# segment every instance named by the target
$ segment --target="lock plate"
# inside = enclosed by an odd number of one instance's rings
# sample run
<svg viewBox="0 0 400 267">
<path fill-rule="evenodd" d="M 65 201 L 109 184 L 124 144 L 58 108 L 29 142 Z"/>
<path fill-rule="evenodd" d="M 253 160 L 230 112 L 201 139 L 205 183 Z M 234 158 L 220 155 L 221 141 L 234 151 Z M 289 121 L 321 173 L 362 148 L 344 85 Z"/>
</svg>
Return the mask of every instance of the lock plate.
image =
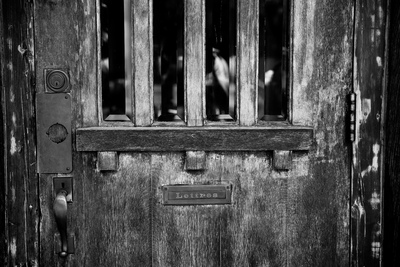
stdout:
<svg viewBox="0 0 400 267">
<path fill-rule="evenodd" d="M 37 119 L 38 161 L 38 173 L 70 173 L 72 170 L 72 160 L 71 115 L 71 95 L 63 92 L 58 94 L 37 94 Z"/>
</svg>

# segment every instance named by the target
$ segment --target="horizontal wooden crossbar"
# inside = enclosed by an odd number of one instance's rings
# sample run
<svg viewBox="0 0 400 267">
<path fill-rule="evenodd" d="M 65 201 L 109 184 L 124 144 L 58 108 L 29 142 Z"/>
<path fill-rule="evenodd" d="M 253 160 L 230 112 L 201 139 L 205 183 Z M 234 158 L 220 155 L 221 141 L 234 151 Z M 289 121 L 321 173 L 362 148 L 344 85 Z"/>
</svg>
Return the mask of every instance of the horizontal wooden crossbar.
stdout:
<svg viewBox="0 0 400 267">
<path fill-rule="evenodd" d="M 309 127 L 305 127 L 287 126 L 288 127 L 130 127 L 132 128 L 124 127 L 114 128 L 108 127 L 99 127 L 83 128 L 77 129 L 76 136 L 76 149 L 79 151 L 256 151 L 279 150 L 310 150 L 313 140 L 313 129 Z"/>
</svg>

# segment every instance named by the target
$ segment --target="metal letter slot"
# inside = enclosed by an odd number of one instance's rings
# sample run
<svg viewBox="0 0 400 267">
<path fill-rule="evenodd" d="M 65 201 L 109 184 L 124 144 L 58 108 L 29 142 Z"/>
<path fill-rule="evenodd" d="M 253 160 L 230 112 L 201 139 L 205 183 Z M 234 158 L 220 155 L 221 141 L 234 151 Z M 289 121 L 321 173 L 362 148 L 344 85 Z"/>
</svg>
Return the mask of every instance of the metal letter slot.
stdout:
<svg viewBox="0 0 400 267">
<path fill-rule="evenodd" d="M 232 185 L 227 184 L 225 185 L 172 185 L 162 186 L 161 188 L 163 195 L 163 205 L 210 205 L 231 204 Z"/>
</svg>

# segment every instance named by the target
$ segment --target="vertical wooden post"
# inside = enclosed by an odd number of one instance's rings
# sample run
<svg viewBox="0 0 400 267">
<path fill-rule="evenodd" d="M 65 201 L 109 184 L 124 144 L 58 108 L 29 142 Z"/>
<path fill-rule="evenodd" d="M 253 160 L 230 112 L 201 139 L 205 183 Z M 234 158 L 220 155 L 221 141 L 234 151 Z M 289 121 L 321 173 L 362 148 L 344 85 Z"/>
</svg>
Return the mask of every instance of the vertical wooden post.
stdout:
<svg viewBox="0 0 400 267">
<path fill-rule="evenodd" d="M 390 19 L 389 26 L 388 47 L 387 56 L 387 71 L 388 78 L 387 85 L 387 93 L 385 98 L 387 105 L 385 127 L 386 131 L 385 144 L 386 145 L 384 159 L 385 164 L 384 187 L 384 194 L 383 247 L 383 266 L 400 266 L 400 260 L 400 226 L 400 169 L 399 164 L 400 136 L 400 123 L 399 119 L 400 113 L 400 108 L 399 104 L 400 100 L 400 30 L 399 26 L 400 16 L 400 1 L 391 0 L 388 9 Z"/>
<path fill-rule="evenodd" d="M 132 40 L 133 66 L 133 86 L 132 90 L 134 90 L 134 122 L 136 126 L 148 126 L 152 123 L 153 117 L 153 64 L 152 17 L 152 0 L 134 0 L 131 6 L 132 9 L 131 14 L 133 14 L 132 20 L 133 20 L 132 26 L 133 30 Z"/>
<path fill-rule="evenodd" d="M 204 124 L 205 112 L 205 48 L 205 0 L 189 0 L 185 2 L 185 28 L 184 35 L 185 39 L 184 68 L 185 108 L 185 120 L 188 126 L 201 126 Z"/>
<path fill-rule="evenodd" d="M 385 54 L 386 22 L 387 0 L 357 0 L 355 7 L 354 48 L 353 86 L 356 97 L 356 132 L 353 144 L 353 168 L 351 204 L 354 210 L 357 207 L 365 211 L 365 217 L 362 221 L 352 218 L 353 228 L 355 222 L 362 231 L 352 232 L 352 264 L 359 266 L 368 263 L 368 266 L 379 266 L 381 261 L 382 237 L 381 233 L 382 197 L 382 156 L 384 148 L 382 140 L 383 124 L 382 122 L 385 116 L 382 99 L 384 79 Z"/>
<path fill-rule="evenodd" d="M 258 24 L 259 12 L 259 0 L 253 1 L 238 1 L 238 58 L 237 62 L 238 106 L 238 114 L 239 124 L 248 126 L 256 124 L 257 120 L 257 113 L 258 69 L 258 36 L 259 28 Z"/>
<path fill-rule="evenodd" d="M 39 224 L 38 182 L 36 174 L 35 113 L 34 103 L 35 85 L 35 71 L 33 29 L 33 3 L 25 1 L 3 0 L 0 4 L 0 96 L 1 103 L 0 120 L 1 127 L 0 156 L 2 160 L 0 171 L 0 244 L 0 261 L 7 266 L 37 266 L 39 258 L 38 237 Z"/>
</svg>

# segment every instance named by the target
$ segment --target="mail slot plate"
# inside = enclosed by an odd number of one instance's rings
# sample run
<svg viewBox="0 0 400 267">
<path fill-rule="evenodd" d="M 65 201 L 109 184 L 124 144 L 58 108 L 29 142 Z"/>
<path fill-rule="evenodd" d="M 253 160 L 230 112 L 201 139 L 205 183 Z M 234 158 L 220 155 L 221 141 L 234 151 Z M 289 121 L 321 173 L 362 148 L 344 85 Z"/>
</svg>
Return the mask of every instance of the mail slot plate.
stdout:
<svg viewBox="0 0 400 267">
<path fill-rule="evenodd" d="M 232 186 L 231 184 L 227 184 L 223 185 L 166 185 L 161 187 L 162 192 L 163 196 L 163 205 L 210 205 L 231 204 Z"/>
</svg>

